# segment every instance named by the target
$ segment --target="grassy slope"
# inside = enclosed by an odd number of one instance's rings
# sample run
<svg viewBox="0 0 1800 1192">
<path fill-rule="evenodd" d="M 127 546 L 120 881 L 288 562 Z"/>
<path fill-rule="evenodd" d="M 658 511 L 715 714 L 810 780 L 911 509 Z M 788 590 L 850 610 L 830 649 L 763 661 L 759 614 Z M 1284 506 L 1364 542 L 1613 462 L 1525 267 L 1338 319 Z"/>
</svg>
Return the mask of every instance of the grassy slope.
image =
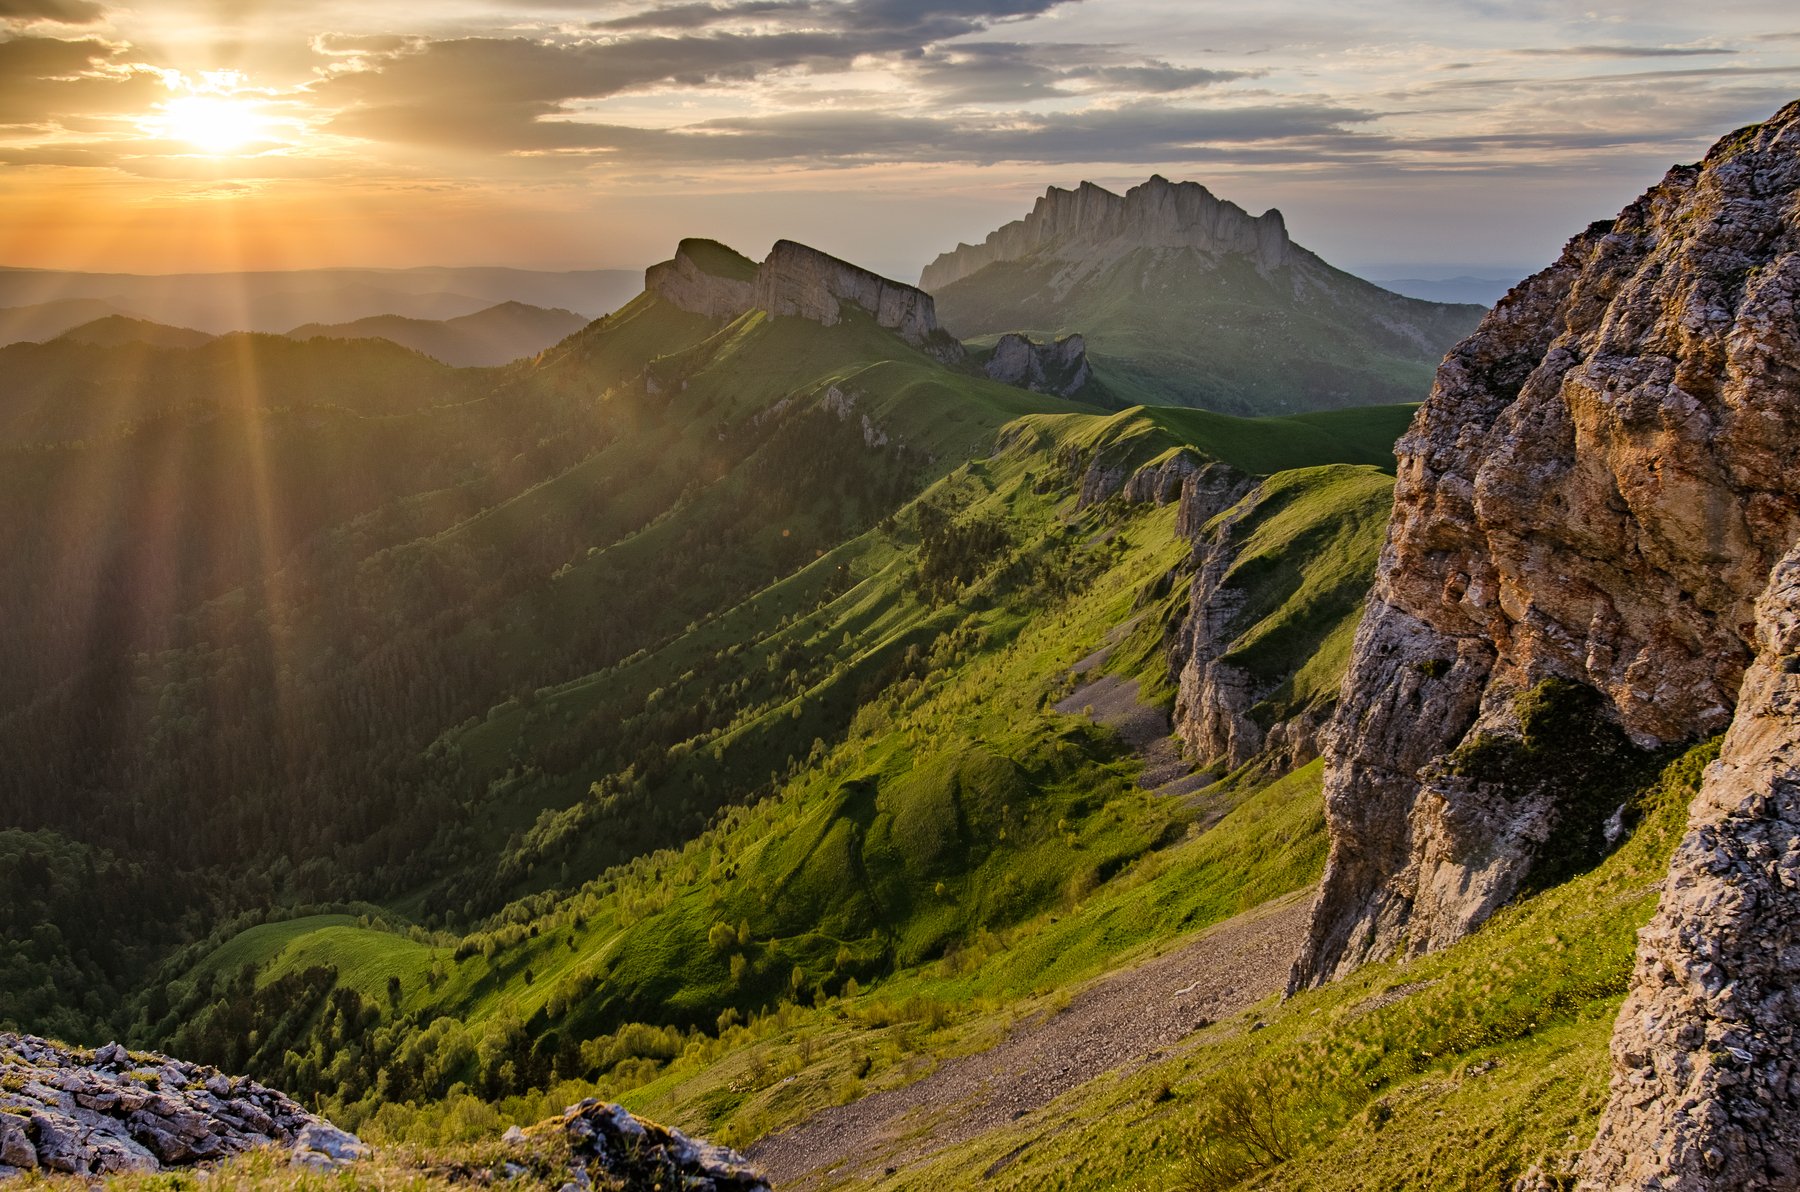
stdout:
<svg viewBox="0 0 1800 1192">
<path fill-rule="evenodd" d="M 769 672 L 798 652 L 833 662 L 817 680 L 683 750 L 692 775 L 786 757 L 792 741 L 828 737 L 773 800 L 733 812 L 693 844 L 608 873 L 570 900 L 536 900 L 506 918 L 538 930 L 497 928 L 499 947 L 451 961 L 451 946 L 336 921 L 307 933 L 288 925 L 230 943 L 230 963 L 268 961 L 263 980 L 328 962 L 370 1001 L 384 1000 L 387 975 L 402 976 L 404 1012 L 451 1016 L 476 1035 L 494 1023 L 542 1023 L 587 1038 L 615 1034 L 632 1019 L 712 1027 L 721 1011 L 751 1012 L 792 1000 L 797 969 L 802 1001 L 880 979 L 883 1003 L 993 1004 L 1062 987 L 1171 932 L 1197 928 L 1315 877 L 1324 845 L 1314 769 L 1249 799 L 1222 825 L 1192 840 L 1183 835 L 1192 810 L 1145 796 L 1131 781 L 1138 762 L 1086 722 L 1049 711 L 1070 666 L 1143 609 L 1163 618 L 1150 593 L 1188 549 L 1173 535 L 1174 508 L 1076 512 L 1061 490 L 1035 491 L 1048 459 L 1112 441 L 1106 428 L 1129 430 L 1134 452 L 1153 458 L 1185 442 L 1171 429 L 1198 422 L 1244 432 L 1220 437 L 1218 453 L 1243 462 L 1279 463 L 1276 440 L 1213 415 L 1042 416 L 995 458 L 964 464 L 925 495 L 968 519 L 1003 518 L 1015 545 L 953 605 L 934 605 L 908 587 L 919 547 L 911 516 L 865 533 L 654 652 L 540 695 L 531 708 L 504 708 L 458 736 L 467 756 L 498 755 L 533 733 L 600 708 L 692 700 L 687 689 Z M 758 1097 L 719 1097 L 714 1065 L 638 1098 L 740 1139 L 801 1112 L 820 1092 L 770 1105 Z M 927 664 L 873 700 L 855 696 L 857 680 L 911 650 Z M 1165 664 L 1156 650 L 1118 650 L 1118 666 L 1154 684 Z M 723 643 L 729 657 L 724 675 L 697 676 L 695 665 Z M 1301 434 L 1288 436 L 1294 461 L 1311 461 L 1321 444 Z M 563 861 L 576 873 L 586 866 L 588 827 Z M 1069 591 L 1043 588 L 1044 575 L 1087 575 Z M 893 394 L 915 406 L 936 396 L 913 382 Z M 975 978 L 960 966 L 981 949 L 995 954 Z M 832 594 L 826 581 L 847 571 L 853 582 Z M 944 1046 L 966 1045 L 967 1031 L 949 1030 Z M 436 963 L 445 973 L 434 989 L 423 979 Z"/>
<path fill-rule="evenodd" d="M 1629 840 L 1598 868 L 1500 913 L 1477 934 L 1451 948 L 1404 965 L 1374 964 L 1337 983 L 1214 1025 L 1180 1056 L 1077 1091 L 1044 1111 L 893 1183 L 895 1187 L 1034 1189 L 1109 1187 L 1152 1189 L 1245 1187 L 1369 1190 L 1403 1187 L 1468 1188 L 1504 1186 L 1534 1164 L 1555 1165 L 1584 1143 L 1605 1100 L 1611 1024 L 1630 975 L 1637 928 L 1647 920 L 1701 771 L 1717 751 L 1714 741 L 1674 761 L 1647 796 L 1647 817 Z M 1019 1156 L 988 1181 L 977 1175 L 1016 1149 Z"/>
<path fill-rule="evenodd" d="M 1186 253 L 1140 250 L 1084 280 L 1059 302 L 1052 295 L 1061 263 L 997 263 L 937 294 L 939 315 L 953 332 L 973 337 L 1020 329 L 1042 338 L 1082 331 L 1100 382 L 1124 403 L 1195 405 L 1240 413 L 1277 413 L 1424 398 L 1441 353 L 1474 329 L 1482 309 L 1422 302 L 1394 295 L 1315 261 L 1306 277 L 1330 279 L 1321 287 L 1287 269 L 1265 278 L 1246 262 L 1228 257 L 1212 266 Z M 1426 334 L 1428 348 L 1394 331 L 1390 324 L 1412 324 Z"/>
</svg>

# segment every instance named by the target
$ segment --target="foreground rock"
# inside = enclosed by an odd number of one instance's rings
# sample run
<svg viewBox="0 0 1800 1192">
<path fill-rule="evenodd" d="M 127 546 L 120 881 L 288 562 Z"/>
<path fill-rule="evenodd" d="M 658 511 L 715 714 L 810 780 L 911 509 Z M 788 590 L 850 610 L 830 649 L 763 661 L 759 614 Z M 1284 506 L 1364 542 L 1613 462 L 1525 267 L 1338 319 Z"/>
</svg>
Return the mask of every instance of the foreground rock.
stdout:
<svg viewBox="0 0 1800 1192">
<path fill-rule="evenodd" d="M 282 1093 L 246 1079 L 227 1077 L 213 1068 L 186 1063 L 152 1053 L 130 1052 L 115 1042 L 92 1052 L 57 1045 L 32 1036 L 0 1033 L 0 1177 L 35 1171 L 81 1175 L 156 1171 L 218 1161 L 259 1147 L 278 1146 L 291 1149 L 295 1166 L 330 1171 L 368 1155 L 368 1149 L 354 1136 L 307 1112 Z"/>
<path fill-rule="evenodd" d="M 567 1189 L 616 1188 L 626 1192 L 649 1192 L 654 1189 L 694 1192 L 770 1192 L 763 1174 L 736 1151 L 689 1138 L 680 1131 L 637 1117 L 618 1105 L 590 1098 L 568 1109 L 565 1113 L 525 1130 L 509 1131 L 508 1141 L 518 1147 L 522 1156 L 541 1156 L 547 1150 L 560 1156 L 566 1146 Z"/>
<path fill-rule="evenodd" d="M 1729 722 L 1752 650 L 1753 606 L 1773 566 L 1800 534 L 1800 246 L 1800 103 L 1762 125 L 1725 138 L 1700 165 L 1679 167 L 1614 220 L 1576 236 L 1555 265 L 1517 287 L 1442 364 L 1434 391 L 1401 443 L 1393 522 L 1325 750 L 1331 852 L 1308 943 L 1291 986 L 1310 986 L 1378 956 L 1434 950 L 1461 938 L 1520 890 L 1547 855 L 1591 851 L 1613 808 L 1582 797 L 1556 768 L 1475 763 L 1528 755 L 1527 712 L 1548 710 L 1545 728 L 1595 741 L 1618 738 L 1617 754 L 1719 732 Z"/>
<path fill-rule="evenodd" d="M 1800 1188 L 1800 883 L 1800 548 L 1777 567 L 1759 609 L 1760 655 L 1743 683 L 1736 718 L 1691 810 L 1688 830 L 1674 857 L 1657 916 L 1641 933 L 1633 985 L 1614 1028 L 1612 1097 L 1584 1166 L 1586 1189 L 1655 1188 L 1670 1192 Z"/>
</svg>

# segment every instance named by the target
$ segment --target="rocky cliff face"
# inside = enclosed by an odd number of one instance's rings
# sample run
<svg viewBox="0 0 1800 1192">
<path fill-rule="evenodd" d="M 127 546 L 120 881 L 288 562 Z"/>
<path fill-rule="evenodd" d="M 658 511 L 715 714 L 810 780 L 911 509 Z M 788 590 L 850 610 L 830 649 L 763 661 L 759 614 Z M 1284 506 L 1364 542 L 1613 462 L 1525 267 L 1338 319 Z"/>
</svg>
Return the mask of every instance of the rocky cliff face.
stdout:
<svg viewBox="0 0 1800 1192">
<path fill-rule="evenodd" d="M 1633 988 L 1614 1027 L 1612 1095 L 1596 1141 L 1583 1160 L 1584 1189 L 1656 1188 L 1671 1192 L 1800 1188 L 1800 551 L 1798 547 L 1776 568 L 1758 608 L 1758 655 L 1740 690 L 1737 712 L 1721 752 L 1692 806 L 1687 834 L 1676 851 L 1656 917 L 1640 934 Z"/>
<path fill-rule="evenodd" d="M 276 1146 L 290 1149 L 294 1166 L 328 1171 L 367 1155 L 367 1149 L 354 1137 L 306 1111 L 283 1094 L 250 1081 L 150 1053 L 133 1053 L 114 1043 L 90 1053 L 62 1047 L 34 1037 L 0 1033 L 0 1177 L 36 1171 L 84 1176 L 124 1172 L 153 1172 L 221 1160 L 254 1148 Z"/>
<path fill-rule="evenodd" d="M 1177 685 L 1173 727 L 1199 765 L 1229 771 L 1254 760 L 1274 771 L 1288 771 L 1317 757 L 1319 731 L 1335 707 L 1344 642 L 1353 630 L 1371 581 L 1391 497 L 1390 482 L 1374 469 L 1339 465 L 1299 470 L 1227 487 L 1200 473 L 1184 481 L 1180 519 L 1194 550 L 1188 616 L 1176 639 L 1173 659 Z"/>
<path fill-rule="evenodd" d="M 981 245 L 962 244 L 935 259 L 921 274 L 921 287 L 934 292 L 997 262 L 1014 261 L 1041 254 L 1096 269 L 1137 248 L 1190 248 L 1213 254 L 1247 255 L 1264 273 L 1287 263 L 1292 249 L 1281 213 L 1272 209 L 1257 218 L 1192 182 L 1172 183 L 1158 175 L 1120 196 L 1086 181 L 1073 191 L 1052 187 L 1039 199 L 1030 214 L 991 233 Z"/>
<path fill-rule="evenodd" d="M 679 308 L 714 319 L 733 319 L 752 309 L 763 309 L 775 315 L 801 317 L 830 327 L 842 321 L 846 307 L 858 308 L 906 341 L 948 361 L 964 355 L 962 345 L 938 327 L 933 297 L 916 288 L 892 281 L 809 247 L 787 240 L 777 242 L 759 267 L 720 245 L 702 241 L 682 241 L 674 258 L 646 270 L 645 288 Z"/>
<path fill-rule="evenodd" d="M 983 370 L 991 379 L 1033 391 L 1072 397 L 1088 383 L 1091 373 L 1086 356 L 1085 339 L 1077 333 L 1044 344 L 1017 333 L 1008 333 L 998 340 Z"/>
<path fill-rule="evenodd" d="M 671 260 L 651 266 L 645 273 L 645 289 L 679 308 L 710 318 L 724 320 L 734 319 L 755 306 L 754 265 L 739 256 L 743 269 L 732 269 L 728 257 L 723 266 L 708 249 L 730 252 L 709 242 L 683 240 Z"/>
<path fill-rule="evenodd" d="M 1771 569 L 1800 533 L 1800 320 L 1800 103 L 1765 124 L 1726 138 L 1697 166 L 1677 168 L 1617 218 L 1575 237 L 1555 265 L 1517 287 L 1441 365 L 1433 393 L 1400 443 L 1394 519 L 1325 750 L 1330 854 L 1307 945 L 1294 970 L 1296 988 L 1325 979 L 1378 955 L 1436 949 L 1462 936 L 1517 892 L 1541 857 L 1581 824 L 1553 775 L 1540 782 L 1501 781 L 1462 761 L 1520 736 L 1522 712 L 1549 679 L 1590 700 L 1593 715 L 1643 748 L 1719 731 L 1729 721 L 1752 650 L 1753 604 Z"/>
</svg>

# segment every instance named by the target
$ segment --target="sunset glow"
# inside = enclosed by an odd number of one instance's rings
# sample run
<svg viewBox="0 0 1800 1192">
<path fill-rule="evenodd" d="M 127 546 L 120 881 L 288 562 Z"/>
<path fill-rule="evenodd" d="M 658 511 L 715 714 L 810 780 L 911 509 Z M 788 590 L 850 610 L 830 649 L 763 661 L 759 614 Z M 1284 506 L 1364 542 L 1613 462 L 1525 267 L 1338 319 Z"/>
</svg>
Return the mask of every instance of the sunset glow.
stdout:
<svg viewBox="0 0 1800 1192">
<path fill-rule="evenodd" d="M 269 124 L 255 102 L 228 96 L 190 95 L 168 101 L 162 106 L 154 122 L 163 135 L 186 142 L 205 154 L 224 155 L 240 151 L 266 137 Z"/>
<path fill-rule="evenodd" d="M 1786 4 L 1756 0 L 1703 10 L 1662 0 L 1581 7 L 1460 5 L 1456 21 L 1425 21 L 1412 0 L 1328 11 L 1294 0 L 1249 9 L 1189 0 L 813 0 L 803 3 L 515 0 L 435 6 L 199 0 L 121 6 L 96 0 L 27 0 L 0 8 L 0 265 L 78 268 L 99 244 L 119 269 L 479 263 L 640 268 L 699 231 L 755 251 L 800 231 L 834 252 L 902 275 L 1012 215 L 1049 185 L 1128 187 L 1154 172 L 1199 181 L 1250 209 L 1281 208 L 1297 238 L 1339 261 L 1526 265 L 1556 251 L 1567 227 L 1614 210 L 1675 160 L 1692 160 L 1719 130 L 1765 116 L 1800 83 L 1800 39 Z M 317 228 L 304 238 L 219 240 L 215 200 L 230 200 L 236 227 Z M 58 214 L 55 238 L 30 231 L 46 203 Z"/>
</svg>

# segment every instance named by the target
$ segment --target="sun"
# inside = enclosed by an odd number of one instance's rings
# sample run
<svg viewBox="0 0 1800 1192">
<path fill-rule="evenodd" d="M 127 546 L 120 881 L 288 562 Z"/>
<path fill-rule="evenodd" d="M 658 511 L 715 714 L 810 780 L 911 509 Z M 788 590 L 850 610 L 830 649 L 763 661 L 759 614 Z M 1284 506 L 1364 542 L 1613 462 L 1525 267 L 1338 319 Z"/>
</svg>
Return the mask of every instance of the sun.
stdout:
<svg viewBox="0 0 1800 1192">
<path fill-rule="evenodd" d="M 158 131 L 169 138 L 184 141 L 206 154 L 225 155 L 237 152 L 265 138 L 269 131 L 269 122 L 255 101 L 229 96 L 199 94 L 170 99 L 159 106 Z"/>
</svg>

